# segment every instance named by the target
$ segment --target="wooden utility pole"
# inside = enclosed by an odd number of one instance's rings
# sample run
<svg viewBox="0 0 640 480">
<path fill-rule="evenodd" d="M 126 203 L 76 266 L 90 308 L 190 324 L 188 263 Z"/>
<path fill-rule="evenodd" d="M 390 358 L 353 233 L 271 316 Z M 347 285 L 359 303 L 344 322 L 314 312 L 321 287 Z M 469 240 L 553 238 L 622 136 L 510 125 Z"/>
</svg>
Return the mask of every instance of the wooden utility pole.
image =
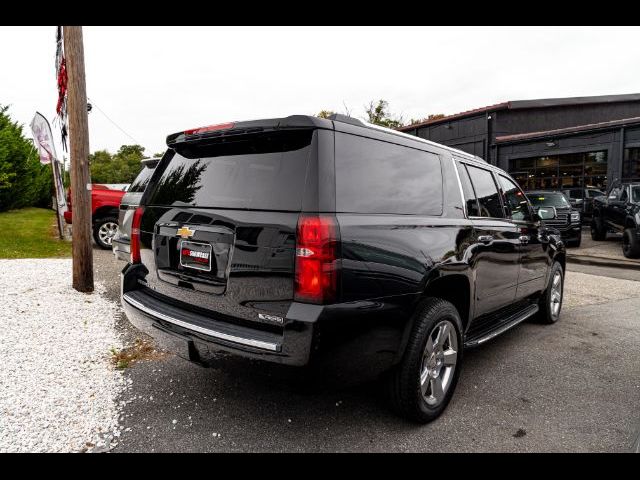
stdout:
<svg viewBox="0 0 640 480">
<path fill-rule="evenodd" d="M 69 127 L 71 165 L 70 171 L 71 181 L 73 222 L 72 226 L 73 288 L 82 292 L 90 292 L 94 290 L 93 269 L 93 256 L 91 238 L 91 207 L 90 176 L 88 159 L 89 149 L 87 104 L 82 26 L 63 26 L 64 48 L 68 78 L 67 87 L 67 108 Z"/>
</svg>

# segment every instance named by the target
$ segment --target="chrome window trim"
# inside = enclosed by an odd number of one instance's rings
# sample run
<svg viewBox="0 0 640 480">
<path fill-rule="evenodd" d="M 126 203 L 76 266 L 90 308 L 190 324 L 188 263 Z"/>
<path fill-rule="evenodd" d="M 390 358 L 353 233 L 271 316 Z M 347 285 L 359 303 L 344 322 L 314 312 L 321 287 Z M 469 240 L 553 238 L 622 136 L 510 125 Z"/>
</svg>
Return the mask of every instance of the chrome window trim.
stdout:
<svg viewBox="0 0 640 480">
<path fill-rule="evenodd" d="M 461 178 L 459 174 L 458 167 L 459 163 L 455 156 L 451 156 L 451 161 L 453 162 L 457 180 L 459 192 L 461 196 L 462 205 L 465 218 L 470 219 L 467 210 L 466 202 L 463 189 L 461 183 Z M 444 188 L 443 193 L 444 195 Z"/>
</svg>

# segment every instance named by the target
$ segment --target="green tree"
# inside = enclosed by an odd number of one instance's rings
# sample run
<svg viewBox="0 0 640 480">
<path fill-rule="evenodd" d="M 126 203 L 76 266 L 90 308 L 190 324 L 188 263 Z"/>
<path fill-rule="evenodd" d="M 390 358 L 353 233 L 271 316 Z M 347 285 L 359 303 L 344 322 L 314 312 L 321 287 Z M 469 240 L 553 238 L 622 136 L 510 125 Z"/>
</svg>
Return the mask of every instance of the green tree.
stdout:
<svg viewBox="0 0 640 480">
<path fill-rule="evenodd" d="M 368 122 L 374 124 L 389 128 L 398 128 L 404 125 L 402 117 L 394 117 L 388 110 L 389 105 L 387 101 L 381 99 L 376 102 L 371 101 L 368 107 L 364 107 L 368 118 Z"/>
<path fill-rule="evenodd" d="M 317 115 L 316 113 L 316 117 L 326 119 L 328 119 L 332 114 L 333 116 L 335 112 L 334 112 L 330 110 L 321 110 Z"/>
<path fill-rule="evenodd" d="M 26 138 L 23 134 L 23 126 L 11 121 L 8 111 L 8 107 L 0 105 L 0 211 L 31 206 L 47 207 L 51 205 L 52 189 L 53 185 L 50 165 L 41 165 L 38 154 L 31 140 Z"/>
<path fill-rule="evenodd" d="M 141 159 L 144 158 L 144 147 L 137 145 L 122 145 L 116 154 L 111 154 L 106 150 L 100 150 L 95 152 L 89 156 L 90 167 L 91 171 L 91 178 L 93 183 L 131 183 L 139 173 L 141 168 Z"/>
<path fill-rule="evenodd" d="M 402 117 L 396 117 L 389 112 L 389 106 L 387 101 L 381 99 L 376 102 L 372 101 L 370 102 L 368 107 L 365 106 L 366 120 L 370 123 L 390 128 L 398 128 L 404 126 Z M 330 110 L 322 110 L 315 116 L 321 118 L 328 118 L 335 113 Z M 350 112 L 347 110 L 345 114 L 350 117 Z"/>
</svg>

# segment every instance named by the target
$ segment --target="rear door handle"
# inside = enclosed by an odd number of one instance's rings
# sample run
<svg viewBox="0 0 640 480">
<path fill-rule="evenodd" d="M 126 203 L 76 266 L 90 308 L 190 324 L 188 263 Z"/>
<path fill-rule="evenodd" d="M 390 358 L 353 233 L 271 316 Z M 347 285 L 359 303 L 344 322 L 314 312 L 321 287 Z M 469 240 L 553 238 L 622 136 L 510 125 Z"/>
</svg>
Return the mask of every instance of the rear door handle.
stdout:
<svg viewBox="0 0 640 480">
<path fill-rule="evenodd" d="M 494 237 L 490 235 L 482 235 L 478 236 L 478 241 L 482 243 L 488 243 L 494 240 Z"/>
<path fill-rule="evenodd" d="M 530 241 L 530 237 L 526 235 L 522 235 L 518 237 L 521 244 L 526 244 Z"/>
</svg>

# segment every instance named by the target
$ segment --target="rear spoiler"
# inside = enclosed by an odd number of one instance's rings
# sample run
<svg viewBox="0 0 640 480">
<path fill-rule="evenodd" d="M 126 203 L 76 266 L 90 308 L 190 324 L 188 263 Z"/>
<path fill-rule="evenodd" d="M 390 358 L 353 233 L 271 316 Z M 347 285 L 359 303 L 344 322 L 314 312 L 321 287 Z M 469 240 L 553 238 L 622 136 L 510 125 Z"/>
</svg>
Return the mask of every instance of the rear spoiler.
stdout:
<svg viewBox="0 0 640 480">
<path fill-rule="evenodd" d="M 227 137 L 285 129 L 308 128 L 318 128 L 333 129 L 333 121 L 311 116 L 299 115 L 294 115 L 284 118 L 280 118 L 226 123 L 196 128 L 168 135 L 166 140 L 167 146 L 171 147 L 177 144 L 194 142 L 204 139 L 219 137 Z"/>
</svg>

